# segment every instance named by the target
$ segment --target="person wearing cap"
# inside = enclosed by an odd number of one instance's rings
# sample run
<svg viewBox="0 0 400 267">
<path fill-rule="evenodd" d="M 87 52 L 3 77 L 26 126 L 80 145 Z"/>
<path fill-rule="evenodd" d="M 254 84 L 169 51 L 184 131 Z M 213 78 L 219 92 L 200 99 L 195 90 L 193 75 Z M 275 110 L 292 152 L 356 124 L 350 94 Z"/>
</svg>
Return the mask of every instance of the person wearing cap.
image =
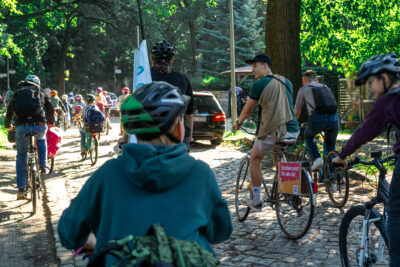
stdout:
<svg viewBox="0 0 400 267">
<path fill-rule="evenodd" d="M 190 142 L 192 141 L 193 123 L 193 92 L 190 81 L 185 75 L 178 72 L 172 70 L 172 66 L 174 61 L 174 54 L 175 56 L 174 48 L 167 41 L 163 40 L 153 46 L 151 59 L 152 65 L 151 71 L 152 81 L 163 81 L 171 84 L 179 88 L 182 94 L 190 97 L 190 101 L 185 114 L 185 135 L 184 142 L 190 150 Z"/>
<path fill-rule="evenodd" d="M 256 81 L 251 88 L 249 97 L 237 121 L 233 127 L 234 131 L 239 130 L 244 121 L 250 116 L 257 103 L 260 109 L 259 122 L 257 126 L 257 135 L 252 150 L 250 160 L 250 174 L 253 194 L 253 198 L 249 200 L 248 206 L 255 211 L 261 211 L 262 206 L 262 202 L 260 198 L 262 175 L 261 168 L 261 161 L 265 154 L 273 152 L 275 145 L 278 141 L 288 142 L 295 142 L 299 134 L 299 126 L 294 113 L 293 98 L 293 88 L 291 82 L 281 75 L 273 74 L 271 69 L 272 65 L 270 57 L 265 54 L 260 54 L 251 59 L 246 61 L 252 68 L 252 72 Z"/>
<path fill-rule="evenodd" d="M 328 152 L 335 150 L 336 139 L 339 131 L 339 124 L 337 111 L 337 104 L 331 89 L 325 85 L 318 82 L 315 72 L 311 70 L 307 70 L 303 75 L 303 84 L 304 86 L 299 89 L 296 99 L 295 108 L 295 114 L 297 119 L 299 119 L 303 105 L 306 105 L 309 118 L 308 118 L 304 134 L 306 143 L 313 161 L 311 168 L 312 171 L 316 171 L 322 167 L 322 160 L 316 144 L 314 140 L 315 136 L 322 131 L 326 134 L 325 142 L 326 148 Z M 324 104 L 334 108 L 331 112 L 327 112 L 318 108 L 316 99 L 323 100 L 318 104 L 320 105 Z"/>
</svg>

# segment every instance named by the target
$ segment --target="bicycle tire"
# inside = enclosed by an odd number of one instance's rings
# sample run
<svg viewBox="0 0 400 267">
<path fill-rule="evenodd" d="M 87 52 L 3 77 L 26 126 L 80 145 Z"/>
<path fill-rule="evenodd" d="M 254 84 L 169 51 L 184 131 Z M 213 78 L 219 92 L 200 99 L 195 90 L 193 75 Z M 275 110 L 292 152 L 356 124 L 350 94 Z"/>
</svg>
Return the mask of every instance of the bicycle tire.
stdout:
<svg viewBox="0 0 400 267">
<path fill-rule="evenodd" d="M 31 165 L 29 169 L 31 176 L 31 192 L 32 210 L 32 211 L 33 216 L 36 212 L 37 204 L 36 192 L 37 193 L 36 175 L 37 175 Z"/>
<path fill-rule="evenodd" d="M 50 164 L 49 169 L 49 173 L 47 174 L 51 174 L 53 172 L 54 168 L 54 156 L 50 158 L 49 159 L 49 166 Z"/>
<path fill-rule="evenodd" d="M 345 214 L 342 219 L 339 232 L 339 248 L 342 266 L 358 266 L 359 262 L 359 251 L 361 250 L 360 245 L 361 239 L 357 239 L 362 237 L 362 224 L 365 217 L 366 207 L 360 205 L 351 207 Z M 369 242 L 374 243 L 374 245 L 370 244 L 376 249 L 379 245 L 375 246 L 376 238 L 378 238 L 377 231 L 369 231 L 373 228 L 369 227 L 367 240 L 368 244 L 365 249 L 365 255 L 367 255 L 366 261 L 363 266 L 370 266 L 374 263 L 370 261 L 373 260 L 375 250 L 371 252 L 371 247 Z M 385 243 L 383 256 L 384 262 L 381 264 L 389 264 L 389 257 L 387 247 L 388 242 L 386 234 L 384 231 L 384 226 L 381 221 L 377 221 L 369 225 L 374 225 L 379 232 L 379 235 L 382 235 Z M 374 207 L 370 214 L 370 218 L 379 218 L 380 214 Z M 353 246 L 349 239 L 353 237 L 357 238 L 356 239 Z M 356 221 L 357 218 L 361 220 L 357 226 Z M 358 235 L 355 233 L 358 229 Z M 353 251 L 351 247 L 355 247 Z"/>
<path fill-rule="evenodd" d="M 235 196 L 235 204 L 236 214 L 240 222 L 245 221 L 249 214 L 250 210 L 248 206 L 247 201 L 251 200 L 252 196 L 251 183 L 249 171 L 249 163 L 250 159 L 247 157 L 241 161 L 239 170 L 236 181 Z M 242 198 L 238 199 L 240 195 Z"/>
<path fill-rule="evenodd" d="M 286 194 L 278 192 L 278 186 L 274 186 L 274 198 L 276 213 L 280 228 L 289 239 L 298 239 L 304 236 L 308 231 L 313 221 L 314 209 L 314 203 L 312 187 L 310 181 L 312 181 L 309 173 L 306 168 L 302 168 L 301 171 L 302 179 L 306 179 L 302 184 L 301 188 L 307 191 L 306 192 L 302 192 L 298 195 Z M 276 172 L 276 184 L 278 180 L 278 169 Z"/>
<path fill-rule="evenodd" d="M 96 136 L 90 136 L 90 144 L 91 144 L 89 152 L 90 156 L 90 161 L 91 159 L 92 166 L 96 164 L 98 157 L 98 144 Z"/>
<path fill-rule="evenodd" d="M 326 190 L 330 199 L 332 203 L 335 207 L 339 208 L 343 207 L 346 203 L 348 199 L 349 193 L 349 178 L 347 170 L 344 170 L 340 168 L 333 168 L 332 163 L 332 159 L 338 156 L 338 153 L 335 151 L 331 151 L 326 155 L 326 159 L 324 165 L 324 182 Z"/>
<path fill-rule="evenodd" d="M 105 125 L 105 129 L 104 134 L 107 136 L 109 133 L 109 121 L 107 118 Z"/>
</svg>

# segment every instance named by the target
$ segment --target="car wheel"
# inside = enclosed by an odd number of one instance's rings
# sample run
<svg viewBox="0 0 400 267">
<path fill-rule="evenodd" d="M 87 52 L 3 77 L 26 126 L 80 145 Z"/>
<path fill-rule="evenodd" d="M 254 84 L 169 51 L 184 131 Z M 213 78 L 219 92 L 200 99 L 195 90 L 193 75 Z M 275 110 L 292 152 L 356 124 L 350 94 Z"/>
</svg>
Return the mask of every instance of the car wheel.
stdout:
<svg viewBox="0 0 400 267">
<path fill-rule="evenodd" d="M 216 139 L 210 140 L 211 144 L 216 146 L 221 144 L 222 142 L 222 138 L 218 138 Z"/>
</svg>

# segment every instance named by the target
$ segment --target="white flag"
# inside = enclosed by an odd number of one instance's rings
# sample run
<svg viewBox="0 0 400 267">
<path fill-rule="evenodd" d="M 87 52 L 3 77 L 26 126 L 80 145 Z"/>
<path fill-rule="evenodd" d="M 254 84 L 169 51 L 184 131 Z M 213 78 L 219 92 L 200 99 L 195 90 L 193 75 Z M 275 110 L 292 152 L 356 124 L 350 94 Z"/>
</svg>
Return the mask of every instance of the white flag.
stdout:
<svg viewBox="0 0 400 267">
<path fill-rule="evenodd" d="M 134 79 L 133 83 L 132 92 L 136 91 L 137 88 L 145 84 L 149 83 L 153 82 L 152 81 L 149 62 L 147 49 L 146 40 L 143 40 L 140 45 L 140 46 L 139 50 L 135 48 L 134 55 L 134 74 L 133 72 Z M 130 135 L 130 140 L 129 138 L 130 143 L 137 143 L 137 137 L 134 135 Z"/>
<path fill-rule="evenodd" d="M 133 92 L 140 86 L 149 83 L 153 82 L 152 81 L 149 62 L 147 49 L 146 40 L 142 40 L 139 50 L 136 49 L 134 52 L 134 79 L 132 92 Z"/>
</svg>

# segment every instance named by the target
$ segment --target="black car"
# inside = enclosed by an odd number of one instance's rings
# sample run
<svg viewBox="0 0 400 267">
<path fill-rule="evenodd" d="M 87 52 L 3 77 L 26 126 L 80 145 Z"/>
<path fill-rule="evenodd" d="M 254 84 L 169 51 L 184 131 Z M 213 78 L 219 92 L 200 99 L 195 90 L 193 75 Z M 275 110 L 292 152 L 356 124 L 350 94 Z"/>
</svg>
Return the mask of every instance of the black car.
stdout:
<svg viewBox="0 0 400 267">
<path fill-rule="evenodd" d="M 225 114 L 217 100 L 212 93 L 208 92 L 193 92 L 193 106 L 194 110 L 193 115 L 193 140 L 210 140 L 212 145 L 218 145 L 222 142 L 222 138 L 224 134 L 225 130 L 226 118 Z"/>
</svg>

